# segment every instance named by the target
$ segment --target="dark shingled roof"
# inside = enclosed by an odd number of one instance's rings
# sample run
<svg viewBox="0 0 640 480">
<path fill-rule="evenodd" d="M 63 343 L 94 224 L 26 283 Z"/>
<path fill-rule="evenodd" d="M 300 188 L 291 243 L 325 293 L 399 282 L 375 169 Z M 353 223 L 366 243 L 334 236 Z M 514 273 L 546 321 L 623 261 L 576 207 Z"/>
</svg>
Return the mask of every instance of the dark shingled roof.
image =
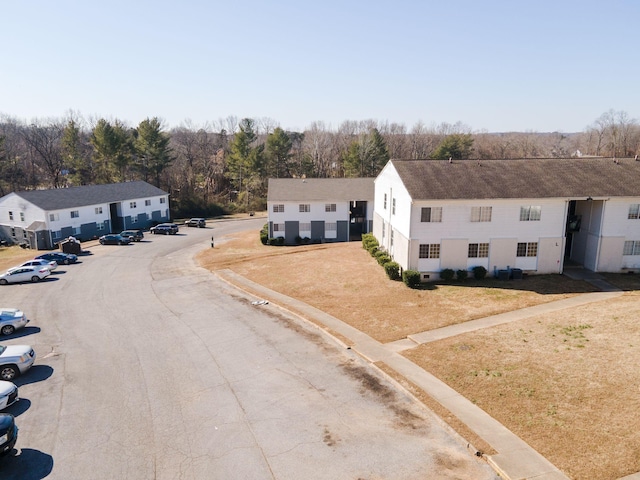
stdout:
<svg viewBox="0 0 640 480">
<path fill-rule="evenodd" d="M 270 178 L 268 186 L 268 201 L 272 202 L 281 201 L 374 201 L 374 178 L 336 178 L 276 179 Z"/>
<path fill-rule="evenodd" d="M 446 160 L 391 160 L 412 199 L 417 200 L 454 199 L 545 198 L 570 197 L 574 198 L 626 196 L 640 196 L 640 161 L 628 158 L 621 159 L 605 158 L 560 158 L 556 159 L 479 160 L 454 160 L 450 163 Z"/>
<path fill-rule="evenodd" d="M 44 190 L 19 191 L 15 194 L 46 211 L 72 208 L 84 206 L 116 202 L 166 195 L 164 191 L 144 181 L 135 181 L 123 183 L 94 185 Z"/>
</svg>

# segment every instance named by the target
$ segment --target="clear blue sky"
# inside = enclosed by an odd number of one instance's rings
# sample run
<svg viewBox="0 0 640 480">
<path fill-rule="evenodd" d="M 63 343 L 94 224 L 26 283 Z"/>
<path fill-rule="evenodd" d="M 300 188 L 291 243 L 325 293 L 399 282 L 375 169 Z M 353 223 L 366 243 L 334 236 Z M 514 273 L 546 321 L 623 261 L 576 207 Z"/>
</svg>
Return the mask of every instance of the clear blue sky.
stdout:
<svg viewBox="0 0 640 480">
<path fill-rule="evenodd" d="M 1 14 L 0 112 L 25 121 L 65 116 L 71 109 L 86 117 L 118 118 L 133 126 L 148 117 L 160 117 L 169 128 L 188 120 L 197 127 L 230 116 L 274 119 L 283 129 L 302 130 L 316 120 L 335 130 L 344 120 L 376 120 L 403 123 L 409 129 L 419 120 L 427 126 L 460 121 L 476 131 L 582 131 L 608 110 L 625 111 L 632 118 L 640 118 L 640 3 L 636 0 L 533 0 L 451 0 L 337 1 L 271 0 L 214 1 L 116 0 L 102 3 L 83 0 L 31 0 L 3 2 Z"/>
</svg>

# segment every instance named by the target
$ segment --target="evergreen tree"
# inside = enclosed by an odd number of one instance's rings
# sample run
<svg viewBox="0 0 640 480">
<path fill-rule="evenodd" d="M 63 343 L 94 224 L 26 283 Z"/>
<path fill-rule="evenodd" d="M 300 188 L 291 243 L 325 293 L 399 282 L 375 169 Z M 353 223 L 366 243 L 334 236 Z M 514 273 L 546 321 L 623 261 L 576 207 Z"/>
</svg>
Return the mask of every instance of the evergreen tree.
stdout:
<svg viewBox="0 0 640 480">
<path fill-rule="evenodd" d="M 376 128 L 372 128 L 368 134 L 361 135 L 359 139 L 351 143 L 342 158 L 346 177 L 376 177 L 389 159 L 388 151 L 384 139 Z"/>
<path fill-rule="evenodd" d="M 289 163 L 292 156 L 291 152 L 292 148 L 292 141 L 288 134 L 278 126 L 267 138 L 266 145 L 267 166 L 266 177 L 283 178 L 291 177 Z"/>
<path fill-rule="evenodd" d="M 253 144 L 257 137 L 253 119 L 244 118 L 239 125 L 239 130 L 234 136 L 230 146 L 230 152 L 227 163 L 227 175 L 232 185 L 238 192 L 242 192 L 253 165 L 256 159 L 252 157 Z"/>
<path fill-rule="evenodd" d="M 159 120 L 155 117 L 151 119 L 148 118 L 141 122 L 135 132 L 134 148 L 136 153 L 137 158 L 136 166 L 139 172 L 141 172 L 144 180 L 148 182 L 150 177 L 153 178 L 154 184 L 159 188 L 161 172 L 168 168 L 173 160 L 173 156 L 169 144 L 170 138 L 162 130 Z"/>
<path fill-rule="evenodd" d="M 98 183 L 112 183 L 116 181 L 126 181 L 127 169 L 131 161 L 131 138 L 129 133 L 121 123 L 117 121 L 113 126 L 104 119 L 100 119 L 94 128 L 90 137 L 90 142 L 94 149 L 95 173 L 95 181 Z"/>
<path fill-rule="evenodd" d="M 64 128 L 61 140 L 61 147 L 64 164 L 69 172 L 69 177 L 73 185 L 86 185 L 92 183 L 92 169 L 89 159 L 82 155 L 82 147 L 81 132 L 72 118 Z"/>
<path fill-rule="evenodd" d="M 442 141 L 431 155 L 431 159 L 467 159 L 471 156 L 474 140 L 471 134 L 450 134 Z"/>
</svg>

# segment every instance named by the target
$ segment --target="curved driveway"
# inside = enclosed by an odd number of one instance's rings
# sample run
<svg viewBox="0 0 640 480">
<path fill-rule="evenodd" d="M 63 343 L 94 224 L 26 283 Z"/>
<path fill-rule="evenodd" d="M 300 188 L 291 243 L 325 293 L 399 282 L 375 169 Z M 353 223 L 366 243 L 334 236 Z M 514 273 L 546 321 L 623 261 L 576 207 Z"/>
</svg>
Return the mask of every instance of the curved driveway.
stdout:
<svg viewBox="0 0 640 480">
<path fill-rule="evenodd" d="M 32 321 L 27 328 L 1 343 L 33 344 L 38 356 L 35 367 L 17 381 L 22 400 L 8 411 L 16 415 L 20 433 L 15 455 L 0 460 L 0 479 L 42 479 L 292 479 L 497 479 L 489 466 L 471 456 L 461 441 L 428 412 L 358 357 L 314 328 L 270 305 L 253 305 L 253 298 L 237 291 L 194 263 L 193 254 L 209 246 L 212 233 L 219 244 L 224 235 L 244 229 L 260 229 L 265 219 L 255 219 L 213 222 L 207 229 L 182 228 L 178 236 L 145 236 L 145 241 L 127 246 L 94 246 L 78 265 L 61 266 L 46 283 L 0 287 L 0 304 L 23 308 Z"/>
</svg>

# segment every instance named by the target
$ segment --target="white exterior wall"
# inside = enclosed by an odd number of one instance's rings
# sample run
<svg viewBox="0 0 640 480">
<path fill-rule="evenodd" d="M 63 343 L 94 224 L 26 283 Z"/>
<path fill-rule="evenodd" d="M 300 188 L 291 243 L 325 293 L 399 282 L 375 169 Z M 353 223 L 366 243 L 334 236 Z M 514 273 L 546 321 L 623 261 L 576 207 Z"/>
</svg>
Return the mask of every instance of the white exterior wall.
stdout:
<svg viewBox="0 0 640 480">
<path fill-rule="evenodd" d="M 625 241 L 640 241 L 640 219 L 628 219 L 629 208 L 630 204 L 640 204 L 640 197 L 622 197 L 604 201 L 604 214 L 601 227 L 602 237 L 600 241 L 600 252 L 597 263 L 597 271 L 610 272 L 626 269 L 640 269 L 640 255 L 622 255 Z"/>
<path fill-rule="evenodd" d="M 503 269 L 508 267 L 541 273 L 557 273 L 561 266 L 563 241 L 566 218 L 567 203 L 565 199 L 495 199 L 485 200 L 422 201 L 413 203 L 412 214 L 411 238 L 417 250 L 420 244 L 441 244 L 441 259 L 418 259 L 408 267 L 423 272 L 438 272 L 445 268 L 459 269 L 463 268 L 470 269 L 476 266 L 484 266 L 491 273 L 494 268 Z M 442 222 L 420 222 L 422 207 L 442 207 Z M 468 258 L 468 243 L 489 243 L 489 258 Z M 538 257 L 516 257 L 517 242 L 538 243 Z M 537 221 L 520 221 L 520 206 L 541 206 L 541 219 Z M 471 208 L 488 206 L 492 207 L 491 222 L 471 222 Z"/>
<path fill-rule="evenodd" d="M 296 221 L 300 223 L 310 223 L 313 221 L 323 221 L 326 223 L 336 223 L 339 221 L 344 221 L 348 222 L 350 217 L 350 207 L 349 202 L 337 202 L 328 200 L 320 202 L 269 202 L 267 207 L 268 209 L 268 221 L 271 223 L 284 225 L 285 222 Z M 336 204 L 336 212 L 325 212 L 325 204 Z M 300 212 L 299 204 L 310 204 L 310 212 Z M 325 232 L 325 238 L 337 238 L 337 230 L 335 231 Z M 284 205 L 284 212 L 273 212 L 273 205 Z M 285 237 L 285 230 L 273 232 L 273 237 Z M 301 231 L 300 234 L 302 237 L 305 231 Z"/>
<path fill-rule="evenodd" d="M 403 253 L 399 251 L 394 252 L 402 242 L 396 244 L 396 238 L 399 234 L 401 238 L 410 239 L 411 226 L 412 200 L 398 175 L 396 170 L 391 163 L 387 163 L 375 181 L 375 188 L 374 207 L 375 211 L 374 220 L 374 233 L 383 231 L 381 227 L 375 224 L 382 221 L 386 223 L 384 238 L 376 236 L 382 248 L 388 251 L 395 261 L 405 268 L 404 264 L 408 263 L 409 247 L 408 243 L 402 247 Z M 394 229 L 394 245 L 391 245 L 390 227 Z M 395 198 L 395 214 L 393 210 L 393 202 Z"/>
<path fill-rule="evenodd" d="M 14 193 L 11 193 L 5 197 L 4 201 L 0 205 L 0 224 L 23 228 L 24 229 L 36 221 L 46 222 L 45 213 L 43 210 L 28 202 Z M 9 212 L 13 212 L 13 220 L 10 219 Z M 21 220 L 20 212 L 24 214 L 24 221 Z"/>
</svg>

